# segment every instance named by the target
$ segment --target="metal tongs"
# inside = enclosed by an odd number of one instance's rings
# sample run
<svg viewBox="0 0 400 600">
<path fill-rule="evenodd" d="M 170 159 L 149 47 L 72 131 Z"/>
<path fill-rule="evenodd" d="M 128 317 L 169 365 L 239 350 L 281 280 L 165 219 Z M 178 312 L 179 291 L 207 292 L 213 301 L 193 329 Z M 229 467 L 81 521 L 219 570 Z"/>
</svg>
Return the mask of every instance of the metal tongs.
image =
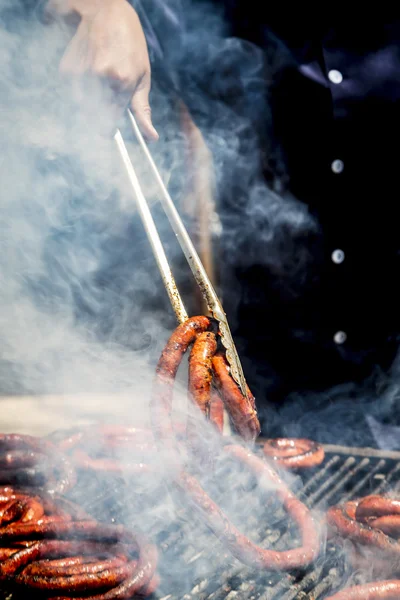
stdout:
<svg viewBox="0 0 400 600">
<path fill-rule="evenodd" d="M 128 115 L 133 131 L 153 174 L 160 192 L 160 201 L 193 274 L 211 315 L 218 323 L 221 340 L 226 352 L 226 357 L 230 367 L 232 377 L 238 385 L 243 395 L 248 398 L 247 386 L 238 354 L 231 333 L 225 312 L 200 259 L 169 193 L 163 181 L 134 117 L 128 108 Z M 127 172 L 139 213 L 142 221 L 173 309 L 180 324 L 184 322 L 189 318 L 167 259 L 160 237 L 128 152 L 126 145 L 119 129 L 118 129 L 114 137 L 119 152 Z"/>
</svg>

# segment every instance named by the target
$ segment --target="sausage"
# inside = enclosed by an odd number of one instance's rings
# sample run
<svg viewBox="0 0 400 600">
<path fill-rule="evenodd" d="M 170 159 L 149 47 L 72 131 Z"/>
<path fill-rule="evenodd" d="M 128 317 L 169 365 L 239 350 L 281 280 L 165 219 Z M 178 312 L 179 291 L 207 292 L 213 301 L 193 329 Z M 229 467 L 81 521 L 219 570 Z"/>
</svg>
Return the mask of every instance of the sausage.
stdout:
<svg viewBox="0 0 400 600">
<path fill-rule="evenodd" d="M 149 435 L 151 438 L 151 432 L 147 429 L 117 425 L 97 424 L 99 425 L 70 430 L 61 430 L 53 433 L 49 437 L 57 446 L 62 451 L 67 452 L 88 442 L 93 446 L 95 442 L 98 442 L 99 438 L 111 446 L 114 440 L 118 440 L 118 445 L 123 441 L 130 445 L 132 441 L 136 444 L 145 444 L 149 442 Z"/>
<path fill-rule="evenodd" d="M 254 441 L 260 432 L 260 426 L 255 405 L 254 397 L 248 388 L 248 399 L 242 394 L 240 389 L 230 374 L 230 367 L 225 357 L 221 354 L 216 354 L 212 360 L 212 364 L 217 384 L 226 408 L 238 433 L 247 441 Z"/>
<path fill-rule="evenodd" d="M 0 542 L 4 542 L 18 540 L 24 540 L 48 538 L 56 538 L 63 537 L 69 539 L 101 539 L 108 542 L 116 542 L 120 538 L 123 527 L 115 525 L 99 524 L 94 520 L 73 522 L 63 520 L 59 521 L 50 521 L 27 523 L 17 523 L 9 525 L 6 528 L 0 529 Z"/>
<path fill-rule="evenodd" d="M 32 521 L 36 521 L 42 517 L 44 513 L 44 510 L 42 504 L 34 498 L 29 498 L 19 499 L 18 498 L 9 501 L 0 512 L 1 523 L 9 523 L 18 519 L 21 523 Z"/>
<path fill-rule="evenodd" d="M 81 521 L 90 520 L 91 517 L 80 507 L 73 502 L 62 496 L 49 497 L 41 492 L 40 496 L 44 510 L 52 515 L 65 518 L 69 516 L 76 521 Z"/>
<path fill-rule="evenodd" d="M 370 521 L 369 524 L 371 528 L 376 529 L 381 531 L 385 534 L 394 538 L 399 538 L 400 534 L 400 515 L 386 515 Z"/>
<path fill-rule="evenodd" d="M 270 439 L 265 442 L 263 448 L 264 454 L 271 458 L 279 465 L 289 469 L 306 468 L 316 467 L 323 462 L 325 455 L 323 447 L 319 444 L 313 441 L 307 439 L 285 438 L 278 438 L 276 439 Z"/>
<path fill-rule="evenodd" d="M 375 546 L 386 553 L 395 554 L 400 554 L 400 543 L 393 539 L 400 537 L 400 501 L 376 495 L 372 495 L 360 500 L 348 503 L 341 507 L 332 507 L 327 514 L 328 521 L 341 536 L 350 538 L 358 543 Z"/>
<path fill-rule="evenodd" d="M 151 398 L 158 398 L 155 402 L 151 401 L 152 424 L 155 438 L 164 440 L 164 450 L 171 453 L 177 462 L 179 453 L 174 440 L 171 418 L 173 385 L 180 362 L 189 345 L 199 336 L 209 330 L 211 323 L 207 317 L 199 316 L 188 319 L 174 331 L 162 353 L 157 367 L 154 393 Z M 246 440 L 253 440 L 260 434 L 260 427 L 255 406 L 254 398 L 248 389 L 249 399 L 245 398 L 230 375 L 229 365 L 222 354 L 213 356 L 212 365 L 225 405 L 239 434 Z M 204 379 L 205 369 L 195 359 L 192 363 L 192 369 L 196 371 L 193 381 L 193 385 L 199 393 L 200 398 L 201 383 Z M 204 337 L 200 346 L 208 357 L 213 350 L 212 336 Z M 208 401 L 207 387 L 208 383 L 208 377 L 206 377 L 206 389 L 199 401 L 204 409 Z"/>
<path fill-rule="evenodd" d="M 189 392 L 195 403 L 207 418 L 209 414 L 210 394 L 212 379 L 212 359 L 217 349 L 217 343 L 215 333 L 208 331 L 204 331 L 197 336 L 190 354 L 189 361 Z"/>
<path fill-rule="evenodd" d="M 189 395 L 195 406 L 195 410 L 188 410 L 187 435 L 187 441 L 193 452 L 201 454 L 207 462 L 210 460 L 210 454 L 205 447 L 204 441 L 199 430 L 199 423 L 198 419 L 204 416 L 207 420 L 209 417 L 212 379 L 213 375 L 212 368 L 212 358 L 216 351 L 217 347 L 216 335 L 210 331 L 206 331 L 197 335 L 189 357 Z"/>
<path fill-rule="evenodd" d="M 37 475 L 37 467 L 46 465 L 46 481 L 45 486 L 49 493 L 62 494 L 69 490 L 76 482 L 76 473 L 70 461 L 50 441 L 26 435 L 10 434 L 0 434 L 0 452 L 2 469 L 0 473 L 0 481 L 5 483 L 18 481 L 22 477 L 34 482 Z"/>
<path fill-rule="evenodd" d="M 30 496 L 28 493 L 8 487 L 6 488 L 0 488 L 0 536 L 2 531 L 15 531 L 15 528 L 19 526 L 26 527 L 28 532 L 29 531 L 46 524 L 72 521 L 73 517 L 78 522 L 92 522 L 91 518 L 83 510 L 64 498 L 53 496 L 50 497 L 45 493 L 41 491 L 40 495 Z"/>
<path fill-rule="evenodd" d="M 0 455 L 0 469 L 10 469 L 8 468 L 17 469 L 23 467 L 32 467 L 43 461 L 43 453 L 40 453 L 28 450 L 15 450 L 10 452 L 6 452 Z"/>
<path fill-rule="evenodd" d="M 356 512 L 356 519 L 361 522 L 365 523 L 369 523 L 371 519 L 375 519 L 379 517 L 383 517 L 389 515 L 400 515 L 400 501 L 376 495 L 371 495 L 362 499 L 358 504 Z"/>
<path fill-rule="evenodd" d="M 197 336 L 210 328 L 211 322 L 207 317 L 199 316 L 189 319 L 175 329 L 170 337 L 162 353 L 157 366 L 155 380 L 150 405 L 152 424 L 154 437 L 160 445 L 165 456 L 166 454 L 172 463 L 179 464 L 179 450 L 175 439 L 171 416 L 173 399 L 173 388 L 176 375 L 183 356 L 191 343 L 195 340 Z"/>
<path fill-rule="evenodd" d="M 136 570 L 138 562 L 134 561 L 133 564 L 122 564 L 118 566 L 107 566 L 101 568 L 105 563 L 92 565 L 92 569 L 82 573 L 67 571 L 52 571 L 51 564 L 46 566 L 42 572 L 41 566 L 38 561 L 34 574 L 28 567 L 20 574 L 16 575 L 15 582 L 20 585 L 35 589 L 50 590 L 53 592 L 62 592 L 73 593 L 86 591 L 89 583 L 91 591 L 107 587 L 116 587 Z"/>
<path fill-rule="evenodd" d="M 52 436 L 59 448 L 69 453 L 74 464 L 79 470 L 110 473 L 122 473 L 132 475 L 151 473 L 157 470 L 157 465 L 149 463 L 149 458 L 158 451 L 153 440 L 151 431 L 140 428 L 111 425 L 90 426 L 79 430 L 58 432 Z M 122 450 L 129 451 L 129 462 L 123 460 Z"/>
<path fill-rule="evenodd" d="M 154 546 L 147 544 L 133 545 L 132 554 L 137 548 L 139 552 L 139 557 L 117 567 L 105 569 L 102 574 L 90 572 L 85 574 L 64 576 L 55 574 L 49 575 L 48 569 L 46 575 L 42 575 L 40 561 L 62 555 L 70 555 L 79 554 L 88 549 L 83 543 L 45 540 L 37 542 L 5 559 L 0 565 L 0 581 L 6 581 L 12 578 L 16 583 L 25 587 L 40 589 L 47 592 L 68 591 L 86 591 L 85 599 L 111 600 L 115 598 L 126 599 L 133 597 L 135 593 L 146 587 L 153 579 L 157 556 Z M 39 563 L 35 570 L 35 574 L 25 573 L 25 568 L 33 563 Z M 90 546 L 90 551 L 105 553 L 98 543 Z M 105 592 L 93 595 L 91 591 L 100 587 L 104 589 L 112 588 Z"/>
<path fill-rule="evenodd" d="M 53 482 L 53 480 L 47 469 L 42 467 L 43 465 L 38 464 L 32 468 L 28 467 L 24 468 L 11 468 L 3 470 L 0 470 L 0 484 L 4 484 L 8 483 L 19 486 L 42 487 Z"/>
<path fill-rule="evenodd" d="M 239 560 L 250 567 L 275 571 L 286 571 L 305 568 L 317 558 L 320 548 L 320 542 L 317 525 L 306 506 L 300 502 L 279 477 L 275 470 L 261 459 L 243 447 L 236 445 L 229 445 L 224 447 L 224 452 L 238 460 L 252 471 L 259 481 L 275 492 L 282 501 L 285 508 L 290 516 L 294 519 L 300 530 L 303 546 L 285 551 L 279 551 L 264 549 L 254 543 L 237 529 L 218 506 L 212 500 L 201 487 L 197 479 L 182 471 L 177 482 L 182 492 L 199 511 L 206 524 L 219 539 L 223 541 L 232 554 Z"/>
<path fill-rule="evenodd" d="M 327 600 L 398 600 L 400 597 L 400 580 L 388 580 L 384 581 L 374 582 L 350 587 L 341 591 L 326 599 Z"/>
<path fill-rule="evenodd" d="M 99 560 L 82 556 L 77 556 L 60 559 L 50 560 L 40 560 L 27 566 L 24 570 L 24 575 L 37 576 L 45 577 L 46 576 L 52 577 L 57 576 L 66 576 L 87 573 L 93 574 L 102 572 L 110 569 L 122 567 L 127 565 L 128 561 L 126 555 L 121 555 L 110 558 Z"/>
<path fill-rule="evenodd" d="M 4 561 L 6 559 L 10 557 L 22 549 L 22 547 L 28 547 L 34 542 L 29 542 L 31 543 L 24 546 L 15 544 L 13 544 L 5 548 L 0 548 L 0 561 Z"/>
<path fill-rule="evenodd" d="M 388 555 L 398 557 L 400 553 L 400 543 L 385 534 L 381 531 L 373 529 L 368 525 L 359 522 L 355 520 L 357 510 L 359 503 L 354 501 L 340 506 L 335 506 L 330 508 L 327 513 L 327 521 L 334 531 L 342 537 L 350 539 L 359 544 L 373 546 L 379 549 Z"/>
<path fill-rule="evenodd" d="M 175 468 L 172 474 L 175 486 L 181 493 L 199 512 L 205 522 L 215 535 L 224 542 L 232 554 L 247 565 L 262 569 L 282 571 L 303 568 L 309 565 L 319 555 L 320 543 L 317 526 L 305 505 L 301 503 L 281 480 L 278 475 L 270 465 L 244 448 L 228 444 L 223 450 L 247 466 L 262 483 L 272 486 L 282 501 L 287 511 L 300 528 L 303 546 L 286 551 L 276 551 L 264 549 L 255 544 L 237 529 L 204 490 L 197 479 L 181 468 L 179 456 L 174 464 Z M 178 449 L 173 430 L 171 418 L 172 391 L 175 377 L 185 349 L 197 333 L 196 329 L 205 325 L 204 321 L 198 322 L 197 318 L 190 326 L 186 323 L 179 327 L 171 337 L 158 364 L 157 373 L 151 401 L 155 438 L 159 444 L 161 452 L 165 453 L 165 446 L 173 451 L 175 460 Z M 258 421 L 253 404 L 254 400 L 246 402 L 230 375 L 225 360 L 215 356 L 213 362 L 217 359 L 217 368 L 222 372 L 221 385 L 224 394 L 234 399 L 234 414 L 238 417 L 241 409 L 245 404 L 249 419 L 245 422 L 238 418 L 236 420 L 242 434 L 247 435 L 252 431 L 252 439 L 256 434 Z M 228 393 L 234 384 L 235 393 Z M 238 392 L 241 399 L 238 403 Z"/>
<path fill-rule="evenodd" d="M 171 384 L 174 380 L 182 357 L 190 345 L 196 338 L 200 334 L 208 330 L 211 325 L 210 319 L 204 316 L 192 317 L 177 327 L 170 337 L 162 353 L 157 367 L 156 372 L 163 380 L 167 380 Z"/>
<path fill-rule="evenodd" d="M 26 523 L 32 521 L 37 521 L 44 516 L 45 509 L 41 500 L 37 497 L 32 497 L 22 492 L 17 492 L 11 487 L 0 488 L 0 527 L 15 522 Z"/>
<path fill-rule="evenodd" d="M 157 555 L 155 547 L 121 526 L 101 524 L 93 520 L 73 521 L 72 515 L 82 516 L 80 509 L 75 507 L 72 502 L 62 499 L 58 507 L 56 495 L 51 497 L 42 492 L 33 498 L 8 486 L 0 489 L 0 508 L 5 509 L 0 520 L 0 581 L 6 584 L 12 583 L 26 590 L 42 590 L 53 597 L 57 594 L 79 595 L 83 594 L 86 600 L 108 600 L 130 598 L 137 594 L 154 590 L 158 580 L 155 574 Z M 28 515 L 32 518 L 27 522 L 23 521 L 27 506 L 37 508 Z M 33 514 L 39 514 L 37 507 L 40 503 L 42 515 L 39 520 L 33 520 Z M 10 516 L 14 519 L 12 523 L 7 520 Z"/>
<path fill-rule="evenodd" d="M 81 450 L 76 450 L 73 454 L 73 460 L 80 469 L 91 471 L 113 473 L 122 473 L 125 475 L 135 475 L 152 473 L 156 471 L 156 466 L 148 464 L 147 462 L 125 462 L 122 460 L 106 458 L 96 459 L 91 458 L 88 454 Z"/>
<path fill-rule="evenodd" d="M 211 392 L 210 408 L 209 415 L 210 422 L 214 425 L 218 432 L 222 434 L 224 426 L 224 404 L 217 391 L 212 389 Z"/>
</svg>

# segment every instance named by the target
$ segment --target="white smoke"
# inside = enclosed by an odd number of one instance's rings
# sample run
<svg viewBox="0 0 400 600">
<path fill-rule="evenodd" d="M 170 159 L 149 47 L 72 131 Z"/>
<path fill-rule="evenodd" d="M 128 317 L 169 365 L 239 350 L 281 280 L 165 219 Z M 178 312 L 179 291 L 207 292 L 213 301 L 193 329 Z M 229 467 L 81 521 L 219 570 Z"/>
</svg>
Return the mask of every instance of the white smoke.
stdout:
<svg viewBox="0 0 400 600">
<path fill-rule="evenodd" d="M 70 33 L 58 24 L 46 28 L 35 20 L 10 22 L 0 32 L 0 130 L 2 146 L 0 168 L 0 390 L 3 395 L 17 395 L 6 403 L 8 419 L 3 421 L 4 429 L 41 434 L 64 426 L 100 420 L 131 424 L 146 423 L 155 362 L 162 346 L 175 323 L 140 222 L 132 204 L 130 193 L 111 138 L 104 134 L 113 118 L 108 97 L 96 82 L 88 82 L 77 106 L 74 84 L 59 77 L 57 65 Z M 231 40 L 223 46 L 220 21 L 213 15 L 203 21 L 187 48 L 202 48 L 210 54 L 187 57 L 186 77 L 193 83 L 186 91 L 189 103 L 194 93 L 199 101 L 194 112 L 215 157 L 217 188 L 222 189 L 235 169 L 234 184 L 240 183 L 240 193 L 235 197 L 235 185 L 230 188 L 236 202 L 250 201 L 246 209 L 251 229 L 262 223 L 261 238 L 273 258 L 286 230 L 304 229 L 309 221 L 305 211 L 292 202 L 281 202 L 260 181 L 251 106 L 243 113 L 238 105 L 230 109 L 220 97 L 219 85 L 235 89 L 237 80 L 243 109 L 248 88 L 253 89 L 251 96 L 260 110 L 263 105 L 260 53 Z M 264 500 L 252 476 L 222 457 L 214 472 L 198 466 L 216 498 L 230 511 L 235 521 L 254 532 L 265 511 Z M 170 98 L 154 84 L 154 117 L 162 138 L 153 153 L 164 174 L 169 174 L 177 202 L 182 185 L 184 144 Z M 180 272 L 181 262 L 177 244 L 155 201 L 153 185 L 144 177 L 143 181 L 173 265 Z M 162 502 L 147 518 L 133 509 L 128 521 L 141 521 L 142 529 L 169 529 L 169 520 L 182 518 L 179 510 L 168 515 L 169 504 Z M 201 537 L 185 512 L 187 546 L 222 554 L 219 541 L 205 534 Z M 242 231 L 240 222 L 228 214 L 223 218 L 227 243 Z M 207 77 L 214 72 L 209 97 L 194 76 L 194 68 Z M 206 552 L 202 570 L 211 576 L 217 567 Z M 138 151 L 129 143 L 138 173 L 146 173 Z M 182 556 L 175 557 L 170 572 L 181 577 Z M 265 525 L 271 540 L 277 535 L 280 525 L 273 522 Z M 247 75 L 231 76 L 231 68 L 243 64 Z M 221 81 L 214 71 L 224 55 L 224 76 Z M 178 276 L 189 289 L 186 270 Z M 222 50 L 234 50 L 231 63 Z M 186 394 L 177 394 L 185 411 Z M 217 445 L 216 437 L 209 432 L 210 440 Z M 227 489 L 235 489 L 231 496 L 225 493 Z"/>
<path fill-rule="evenodd" d="M 77 101 L 77 82 L 61 78 L 57 66 L 72 31 L 58 24 L 44 26 L 33 16 L 29 19 L 13 17 L 3 21 L 0 39 L 0 129 L 2 148 L 0 166 L 1 190 L 0 321 L 0 388 L 3 394 L 123 393 L 133 391 L 131 413 L 142 388 L 146 398 L 153 371 L 145 365 L 154 361 L 174 321 L 128 187 L 110 136 L 105 134 L 114 116 L 104 89 L 94 81 L 79 82 L 79 105 Z M 229 39 L 224 42 L 220 16 L 202 6 L 203 20 L 194 6 L 186 14 L 188 22 L 196 23 L 198 29 L 187 27 L 185 45 L 183 87 L 189 103 L 195 97 L 194 113 L 214 156 L 218 191 L 230 181 L 240 182 L 239 193 L 231 186 L 233 204 L 246 202 L 246 228 L 238 213 L 220 208 L 224 226 L 224 245 L 239 247 L 255 229 L 259 238 L 254 252 L 270 258 L 271 264 L 279 262 L 279 254 L 294 230 L 303 230 L 311 224 L 303 208 L 274 196 L 257 176 L 259 165 L 253 122 L 265 106 L 262 53 L 250 45 Z M 158 164 L 170 182 L 178 204 L 184 183 L 184 144 L 174 106 L 167 94 L 159 89 L 155 79 L 153 95 L 154 116 L 163 138 L 153 149 Z M 182 262 L 176 242 L 158 206 L 154 206 L 155 191 L 137 149 L 129 143 L 132 156 L 154 210 L 170 258 L 185 291 L 193 292 L 185 269 L 181 272 Z M 237 100 L 230 108 L 221 97 L 221 92 L 238 91 Z M 3 0 L 3 12 L 13 6 Z M 174 47 L 174 40 L 166 40 L 166 46 Z M 249 261 L 258 259 L 249 252 Z M 208 79 L 209 89 L 201 88 Z"/>
</svg>

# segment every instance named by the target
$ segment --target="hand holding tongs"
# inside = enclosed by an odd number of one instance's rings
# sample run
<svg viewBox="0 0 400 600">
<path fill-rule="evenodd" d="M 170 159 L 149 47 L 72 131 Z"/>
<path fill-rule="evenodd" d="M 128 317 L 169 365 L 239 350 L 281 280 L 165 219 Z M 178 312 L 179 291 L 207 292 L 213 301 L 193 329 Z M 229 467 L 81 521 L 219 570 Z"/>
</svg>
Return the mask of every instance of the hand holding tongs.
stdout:
<svg viewBox="0 0 400 600">
<path fill-rule="evenodd" d="M 238 385 L 243 395 L 248 399 L 248 393 L 245 379 L 240 361 L 230 330 L 224 310 L 181 219 L 156 166 L 144 139 L 130 110 L 127 112 L 136 138 L 146 158 L 160 190 L 160 198 L 162 205 L 205 301 L 212 317 L 218 321 L 221 340 L 226 352 L 226 357 L 230 367 L 232 377 Z M 141 218 L 149 240 L 174 311 L 179 323 L 186 321 L 188 316 L 174 279 L 155 224 L 120 131 L 118 129 L 114 138 L 129 178 Z"/>
</svg>

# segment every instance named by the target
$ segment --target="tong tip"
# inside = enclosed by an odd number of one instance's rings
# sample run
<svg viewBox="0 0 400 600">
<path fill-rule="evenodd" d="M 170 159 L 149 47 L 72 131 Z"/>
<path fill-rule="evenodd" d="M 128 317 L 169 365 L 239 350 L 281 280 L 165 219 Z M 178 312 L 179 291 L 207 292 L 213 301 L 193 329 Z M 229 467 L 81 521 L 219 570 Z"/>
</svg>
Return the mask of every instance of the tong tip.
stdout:
<svg viewBox="0 0 400 600">
<path fill-rule="evenodd" d="M 231 376 L 239 387 L 243 396 L 249 400 L 248 389 L 242 367 L 231 333 L 228 323 L 226 319 L 215 316 L 216 320 L 218 321 L 220 337 L 226 353 L 226 358 L 229 364 L 231 372 Z"/>
</svg>

